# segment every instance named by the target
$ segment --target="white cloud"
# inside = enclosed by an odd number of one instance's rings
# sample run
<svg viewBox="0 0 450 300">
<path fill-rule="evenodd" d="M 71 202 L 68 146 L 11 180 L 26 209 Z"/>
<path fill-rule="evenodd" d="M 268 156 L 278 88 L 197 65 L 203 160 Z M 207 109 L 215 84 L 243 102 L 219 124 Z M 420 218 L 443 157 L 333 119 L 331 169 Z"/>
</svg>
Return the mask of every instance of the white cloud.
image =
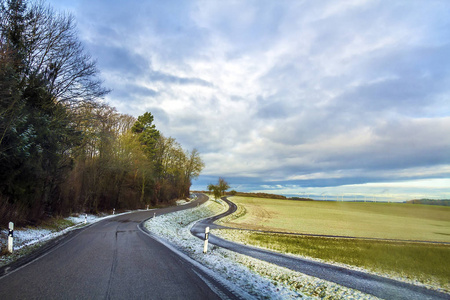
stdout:
<svg viewBox="0 0 450 300">
<path fill-rule="evenodd" d="M 448 99 L 450 92 L 450 33 L 450 4 L 445 2 L 397 1 L 393 2 L 367 1 L 239 1 L 225 2 L 217 1 L 161 2 L 131 1 L 126 3 L 105 1 L 91 2 L 80 0 L 78 5 L 70 4 L 77 17 L 82 37 L 101 67 L 106 85 L 115 89 L 106 99 L 122 112 L 137 116 L 147 110 L 154 112 L 156 125 L 166 135 L 173 136 L 187 148 L 198 147 L 206 164 L 204 176 L 225 176 L 246 182 L 245 176 L 256 185 L 272 180 L 311 185 L 338 185 L 352 182 L 369 182 L 374 178 L 385 181 L 409 178 L 449 177 L 450 155 L 450 105 Z"/>
</svg>

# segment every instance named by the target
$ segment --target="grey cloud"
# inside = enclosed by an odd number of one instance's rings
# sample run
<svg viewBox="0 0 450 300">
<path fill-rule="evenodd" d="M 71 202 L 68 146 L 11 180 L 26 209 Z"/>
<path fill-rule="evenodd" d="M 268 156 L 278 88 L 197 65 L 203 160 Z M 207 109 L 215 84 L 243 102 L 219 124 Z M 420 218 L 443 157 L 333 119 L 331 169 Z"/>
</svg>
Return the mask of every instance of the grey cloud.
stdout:
<svg viewBox="0 0 450 300">
<path fill-rule="evenodd" d="M 131 101 L 138 102 L 142 101 L 142 98 L 152 97 L 153 98 L 160 94 L 155 90 L 141 86 L 133 84 L 126 84 L 118 85 L 116 84 L 114 89 L 112 93 L 115 98 L 119 98 L 122 101 Z"/>
<path fill-rule="evenodd" d="M 150 65 L 150 61 L 147 59 L 133 52 L 126 48 L 117 46 L 110 46 L 96 42 L 92 44 L 88 44 L 91 53 L 96 53 L 98 64 L 103 73 L 110 72 L 116 72 L 125 77 L 139 77 L 148 72 Z"/>
<path fill-rule="evenodd" d="M 170 126 L 170 117 L 168 113 L 164 110 L 158 107 L 152 106 L 148 106 L 150 107 L 146 107 L 145 111 L 148 112 L 150 112 L 154 117 L 154 122 L 157 127 L 157 129 L 163 126 L 165 127 Z"/>
<path fill-rule="evenodd" d="M 109 97 L 124 104 L 134 116 L 148 110 L 154 114 L 157 126 L 163 133 L 174 137 L 187 148 L 198 147 L 210 160 L 205 163 L 214 165 L 214 174 L 226 173 L 231 179 L 255 189 L 263 182 L 276 179 L 276 184 L 290 183 L 302 186 L 320 186 L 398 180 L 392 173 L 401 170 L 450 164 L 448 136 L 450 106 L 447 100 L 450 89 L 450 26 L 448 4 L 404 1 L 386 2 L 379 1 L 349 2 L 322 1 L 288 2 L 260 1 L 256 2 L 174 1 L 93 1 L 80 0 L 78 6 L 78 21 L 88 47 L 105 75 L 107 85 L 115 90 Z M 293 175 L 309 175 L 323 172 L 322 178 L 288 181 Z M 365 130 L 369 136 L 346 146 L 346 139 Z M 232 87 L 232 96 L 228 90 L 233 82 L 244 82 L 251 79 L 248 90 Z M 173 107 L 174 99 L 187 101 L 184 111 Z M 218 65 L 231 74 L 219 74 Z M 334 139 L 335 147 L 326 145 L 326 141 Z M 247 78 L 232 78 L 237 74 L 244 74 Z M 258 79 L 253 80 L 253 69 Z M 432 119 L 437 114 L 443 119 Z"/>
<path fill-rule="evenodd" d="M 288 114 L 286 103 L 281 97 L 274 96 L 266 98 L 260 96 L 257 100 L 257 106 L 256 117 L 267 119 L 277 119 L 286 117 Z"/>
<path fill-rule="evenodd" d="M 377 170 L 392 170 L 435 165 L 450 164 L 450 156 L 447 151 L 450 147 L 450 142 L 441 138 L 445 136 L 450 136 L 450 120 L 428 120 L 426 121 L 403 121 L 388 122 L 380 125 L 372 130 L 374 136 L 371 142 L 361 147 L 354 148 L 350 147 L 342 149 L 338 152 L 333 151 L 323 152 L 320 158 L 320 162 L 325 163 L 329 163 L 330 169 L 362 169 L 374 171 Z"/>
<path fill-rule="evenodd" d="M 150 82 L 161 82 L 166 84 L 189 85 L 195 85 L 211 87 L 213 86 L 211 83 L 199 78 L 182 77 L 173 75 L 165 72 L 153 70 L 150 58 L 145 58 L 140 55 L 133 53 L 128 49 L 120 47 L 97 45 L 92 45 L 91 47 L 99 56 L 99 65 L 103 72 L 115 72 L 126 78 L 141 78 L 145 77 Z M 131 92 L 135 92 L 137 90 L 132 88 Z"/>
<path fill-rule="evenodd" d="M 369 77 L 370 79 L 354 87 L 347 88 L 335 99 L 330 109 L 337 111 L 344 109 L 356 116 L 378 118 L 380 114 L 393 113 L 420 116 L 437 102 L 441 101 L 442 95 L 449 92 L 450 71 L 450 59 L 446 56 L 450 49 L 447 45 L 442 47 L 409 49 L 402 51 L 395 51 L 375 58 L 358 66 L 364 73 L 364 77 Z"/>
<path fill-rule="evenodd" d="M 156 90 L 148 88 L 142 86 L 134 85 L 135 86 L 131 86 L 127 87 L 127 90 L 132 94 L 139 96 L 150 97 L 154 97 L 158 95 L 159 94 Z"/>
<path fill-rule="evenodd" d="M 201 86 L 212 87 L 213 85 L 209 82 L 199 78 L 195 78 L 181 77 L 158 71 L 150 71 L 148 78 L 150 81 L 167 83 L 168 84 L 189 85 L 197 85 Z"/>
<path fill-rule="evenodd" d="M 227 59 L 235 59 L 241 57 L 243 54 L 269 48 L 280 36 L 280 28 L 289 9 L 290 3 L 285 3 L 281 6 L 279 2 L 267 1 L 259 1 L 257 6 L 250 2 L 237 2 L 224 1 L 220 2 L 204 2 L 199 5 L 200 15 L 202 19 L 206 18 L 208 22 L 208 29 L 211 34 L 225 41 L 230 47 L 226 49 L 226 55 Z"/>
</svg>

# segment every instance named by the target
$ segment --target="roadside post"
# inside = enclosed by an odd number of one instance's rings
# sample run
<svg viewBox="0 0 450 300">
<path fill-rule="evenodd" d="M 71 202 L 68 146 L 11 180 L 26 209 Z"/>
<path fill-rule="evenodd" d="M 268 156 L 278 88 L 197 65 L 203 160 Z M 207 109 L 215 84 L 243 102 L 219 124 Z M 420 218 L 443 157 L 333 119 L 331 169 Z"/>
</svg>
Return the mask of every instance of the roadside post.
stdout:
<svg viewBox="0 0 450 300">
<path fill-rule="evenodd" d="M 85 214 L 85 217 L 84 224 L 87 224 L 87 214 Z"/>
<path fill-rule="evenodd" d="M 8 251 L 9 253 L 13 253 L 13 238 L 14 224 L 13 222 L 9 222 L 9 226 L 8 239 Z"/>
<path fill-rule="evenodd" d="M 113 215 L 115 215 L 115 208 L 113 208 Z"/>
<path fill-rule="evenodd" d="M 157 217 L 156 216 L 156 213 L 154 211 L 154 215 L 153 218 Z"/>
<path fill-rule="evenodd" d="M 204 248 L 203 253 L 206 254 L 207 252 L 208 246 L 209 232 L 210 228 L 208 227 L 205 228 L 205 233 Z"/>
<path fill-rule="evenodd" d="M 146 205 L 146 210 L 149 210 L 149 205 Z"/>
</svg>

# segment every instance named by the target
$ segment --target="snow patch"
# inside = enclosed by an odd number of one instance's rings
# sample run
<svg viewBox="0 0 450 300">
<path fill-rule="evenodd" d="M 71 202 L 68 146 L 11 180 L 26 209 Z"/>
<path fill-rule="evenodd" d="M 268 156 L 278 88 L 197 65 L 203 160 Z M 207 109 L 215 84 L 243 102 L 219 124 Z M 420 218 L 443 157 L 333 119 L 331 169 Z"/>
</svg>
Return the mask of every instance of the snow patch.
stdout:
<svg viewBox="0 0 450 300">
<path fill-rule="evenodd" d="M 47 241 L 63 235 L 77 228 L 98 222 L 102 220 L 133 212 L 134 211 L 129 211 L 119 214 L 102 216 L 98 216 L 90 214 L 78 214 L 64 219 L 71 221 L 74 225 L 59 231 L 46 229 L 37 227 L 38 228 L 20 228 L 14 230 L 14 251 L 17 251 L 33 245 Z M 7 248 L 7 238 L 8 230 L 0 230 L 0 249 Z M 11 261 L 4 256 L 0 256 L 0 265 L 6 264 Z"/>
<path fill-rule="evenodd" d="M 215 201 L 211 200 L 198 207 L 156 217 L 145 222 L 144 226 L 152 233 L 168 241 L 176 248 L 198 262 L 212 270 L 223 278 L 242 288 L 253 297 L 260 299 L 315 299 L 319 298 L 326 299 L 378 299 L 370 295 L 323 280 L 313 277 L 230 251 L 210 244 L 208 254 L 203 254 L 203 241 L 191 235 L 190 230 L 196 221 L 224 212 L 228 207 L 222 200 Z"/>
<path fill-rule="evenodd" d="M 177 200 L 176 203 L 177 206 L 181 205 L 185 205 L 191 203 L 185 200 Z"/>
</svg>

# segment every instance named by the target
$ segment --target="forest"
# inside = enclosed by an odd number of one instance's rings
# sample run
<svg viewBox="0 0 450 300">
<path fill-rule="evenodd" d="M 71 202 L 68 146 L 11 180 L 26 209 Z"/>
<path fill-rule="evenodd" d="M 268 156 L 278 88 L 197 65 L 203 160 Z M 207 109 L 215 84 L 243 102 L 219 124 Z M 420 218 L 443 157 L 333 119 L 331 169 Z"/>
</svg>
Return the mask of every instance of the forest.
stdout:
<svg viewBox="0 0 450 300">
<path fill-rule="evenodd" d="M 176 199 L 188 197 L 192 179 L 199 175 L 204 165 L 197 150 L 187 151 L 173 138 L 164 136 L 155 126 L 152 114 L 147 112 L 137 118 L 119 112 L 102 100 L 110 91 L 102 85 L 95 61 L 84 49 L 78 38 L 73 15 L 58 12 L 40 2 L 32 2 L 21 0 L 0 0 L 0 226 L 12 221 L 20 225 L 34 224 L 48 217 L 65 215 L 75 212 L 86 212 L 95 213 L 111 210 L 144 208 L 147 204 L 153 207 L 171 204 Z"/>
</svg>

